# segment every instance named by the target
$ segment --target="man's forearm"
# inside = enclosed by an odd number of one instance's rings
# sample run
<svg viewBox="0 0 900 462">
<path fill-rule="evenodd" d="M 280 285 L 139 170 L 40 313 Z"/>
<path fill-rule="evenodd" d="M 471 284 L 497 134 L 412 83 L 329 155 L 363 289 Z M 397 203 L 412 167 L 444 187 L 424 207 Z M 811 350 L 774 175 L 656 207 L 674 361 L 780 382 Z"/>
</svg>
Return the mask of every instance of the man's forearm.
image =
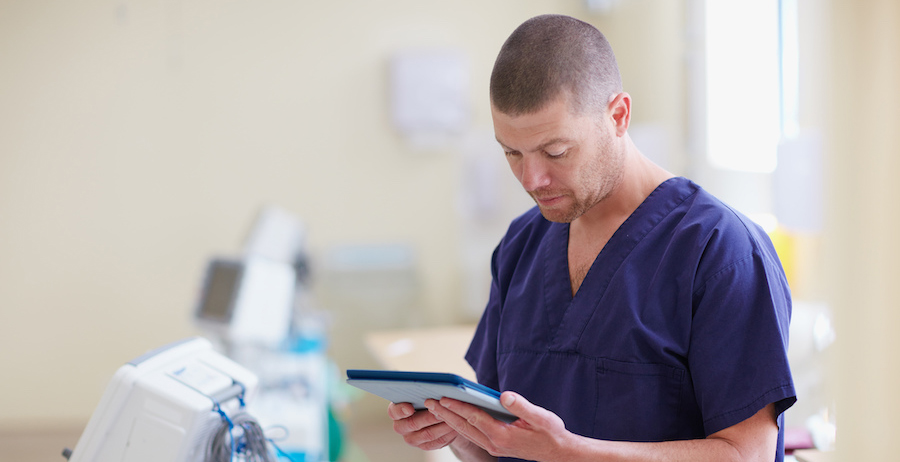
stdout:
<svg viewBox="0 0 900 462">
<path fill-rule="evenodd" d="M 676 462 L 680 461 L 691 462 L 724 462 L 754 460 L 745 458 L 729 441 L 714 438 L 706 439 L 660 442 L 656 443 L 640 443 L 596 440 L 585 438 L 579 438 L 580 443 L 571 445 L 559 452 L 558 462 L 574 462 L 578 461 L 605 462 Z M 762 460 L 769 462 L 773 459 L 774 448 L 770 456 Z"/>
<path fill-rule="evenodd" d="M 589 461 L 594 462 L 676 462 L 680 461 L 693 462 L 771 462 L 774 458 L 777 448 L 778 428 L 774 412 L 774 406 L 770 404 L 753 416 L 738 424 L 715 433 L 704 439 L 700 439 L 651 443 L 642 443 L 596 440 L 574 435 L 569 443 L 560 448 L 559 462 Z"/>
<path fill-rule="evenodd" d="M 707 439 L 661 442 L 657 443 L 639 443 L 596 440 L 583 438 L 580 444 L 574 444 L 563 450 L 558 452 L 558 459 L 546 462 L 684 462 L 725 462 L 755 460 L 752 458 L 748 459 L 727 441 L 718 439 Z M 470 443 L 462 447 L 451 444 L 452 451 L 461 462 L 496 462 L 497 458 L 491 456 L 481 448 Z M 757 460 L 771 462 L 771 456 Z"/>
</svg>

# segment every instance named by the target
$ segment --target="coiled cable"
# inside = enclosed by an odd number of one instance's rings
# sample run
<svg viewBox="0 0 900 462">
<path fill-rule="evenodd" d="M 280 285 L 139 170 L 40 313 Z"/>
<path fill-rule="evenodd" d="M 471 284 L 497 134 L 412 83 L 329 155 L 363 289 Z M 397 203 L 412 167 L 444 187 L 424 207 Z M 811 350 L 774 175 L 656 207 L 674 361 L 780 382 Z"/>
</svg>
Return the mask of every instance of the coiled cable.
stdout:
<svg viewBox="0 0 900 462">
<path fill-rule="evenodd" d="M 243 411 L 229 418 L 221 409 L 217 409 L 223 419 L 223 423 L 211 438 L 207 449 L 205 462 L 232 462 L 239 460 L 246 462 L 276 462 L 269 450 L 267 440 L 261 427 L 253 417 Z"/>
</svg>

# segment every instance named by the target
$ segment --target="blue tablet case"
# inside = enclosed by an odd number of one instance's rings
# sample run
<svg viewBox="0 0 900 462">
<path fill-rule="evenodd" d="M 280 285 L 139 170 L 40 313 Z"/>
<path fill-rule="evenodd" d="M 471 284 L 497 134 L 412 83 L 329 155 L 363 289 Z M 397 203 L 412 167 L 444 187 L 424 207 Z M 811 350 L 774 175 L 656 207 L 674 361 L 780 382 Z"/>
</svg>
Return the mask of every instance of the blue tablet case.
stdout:
<svg viewBox="0 0 900 462">
<path fill-rule="evenodd" d="M 478 406 L 494 418 L 507 423 L 515 421 L 516 417 L 503 408 L 499 401 L 500 393 L 490 388 L 463 378 L 457 375 L 448 373 L 347 369 L 347 383 L 396 403 L 409 402 L 417 409 L 425 409 L 424 403 L 426 399 L 452 398 Z"/>
</svg>

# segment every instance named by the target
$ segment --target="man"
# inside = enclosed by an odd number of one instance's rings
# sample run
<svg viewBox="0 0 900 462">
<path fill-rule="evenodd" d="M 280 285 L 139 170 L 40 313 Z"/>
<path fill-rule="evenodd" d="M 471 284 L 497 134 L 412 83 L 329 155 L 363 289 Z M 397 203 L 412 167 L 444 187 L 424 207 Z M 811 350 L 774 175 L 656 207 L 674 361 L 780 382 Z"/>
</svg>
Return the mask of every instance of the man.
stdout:
<svg viewBox="0 0 900 462">
<path fill-rule="evenodd" d="M 786 355 L 791 295 L 772 244 L 760 228 L 685 178 L 676 178 L 644 157 L 628 137 L 632 100 L 622 89 L 615 59 L 606 38 L 592 26 L 567 16 L 539 16 L 523 23 L 503 45 L 492 72 L 490 93 L 495 134 L 516 177 L 538 206 L 515 220 L 493 254 L 491 296 L 466 357 L 482 383 L 502 391 L 501 403 L 520 420 L 506 425 L 470 405 L 449 399 L 427 401 L 428 410 L 415 412 L 408 403 L 390 405 L 395 430 L 410 444 L 428 450 L 449 445 L 462 460 L 528 459 L 542 461 L 779 461 L 783 460 L 782 413 L 795 402 L 795 394 Z"/>
</svg>

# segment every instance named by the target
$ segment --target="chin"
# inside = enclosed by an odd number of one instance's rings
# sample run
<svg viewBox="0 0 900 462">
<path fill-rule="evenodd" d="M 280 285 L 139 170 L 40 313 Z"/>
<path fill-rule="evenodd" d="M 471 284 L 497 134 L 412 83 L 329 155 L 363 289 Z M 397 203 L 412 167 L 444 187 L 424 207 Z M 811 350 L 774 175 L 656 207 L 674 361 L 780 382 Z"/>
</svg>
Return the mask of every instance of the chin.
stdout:
<svg viewBox="0 0 900 462">
<path fill-rule="evenodd" d="M 578 217 L 569 210 L 547 210 L 539 207 L 542 215 L 545 219 L 552 222 L 561 223 L 570 223 Z"/>
</svg>

